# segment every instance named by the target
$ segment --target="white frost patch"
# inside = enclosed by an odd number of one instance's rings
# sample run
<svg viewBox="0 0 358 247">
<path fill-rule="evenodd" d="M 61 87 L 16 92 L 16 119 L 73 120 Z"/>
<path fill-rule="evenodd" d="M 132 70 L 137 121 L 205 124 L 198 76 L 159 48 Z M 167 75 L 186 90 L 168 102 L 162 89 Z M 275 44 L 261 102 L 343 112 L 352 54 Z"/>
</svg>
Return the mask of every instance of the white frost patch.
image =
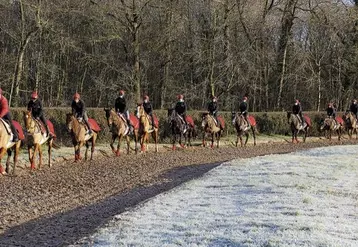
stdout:
<svg viewBox="0 0 358 247">
<path fill-rule="evenodd" d="M 201 178 L 184 184 L 166 193 L 161 194 L 133 209 L 115 217 L 108 227 L 99 230 L 95 235 L 84 241 L 96 246 L 358 246 L 358 146 L 334 146 L 336 147 L 320 148 L 290 154 L 265 156 L 248 159 L 238 159 L 224 164 L 214 169 Z"/>
</svg>

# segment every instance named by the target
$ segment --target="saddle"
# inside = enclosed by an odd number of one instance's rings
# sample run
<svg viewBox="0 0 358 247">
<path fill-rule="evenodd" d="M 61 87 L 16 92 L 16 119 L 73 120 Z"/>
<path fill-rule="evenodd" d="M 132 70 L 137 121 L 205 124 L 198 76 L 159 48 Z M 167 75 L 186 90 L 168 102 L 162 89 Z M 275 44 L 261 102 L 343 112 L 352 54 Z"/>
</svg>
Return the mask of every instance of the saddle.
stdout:
<svg viewBox="0 0 358 247">
<path fill-rule="evenodd" d="M 5 120 L 1 118 L 1 122 L 2 122 L 8 134 L 8 135 L 12 135 L 12 133 L 9 123 Z"/>
<path fill-rule="evenodd" d="M 46 129 L 44 124 L 40 119 L 34 118 L 34 121 L 39 125 L 41 133 L 42 134 L 46 133 Z"/>
</svg>

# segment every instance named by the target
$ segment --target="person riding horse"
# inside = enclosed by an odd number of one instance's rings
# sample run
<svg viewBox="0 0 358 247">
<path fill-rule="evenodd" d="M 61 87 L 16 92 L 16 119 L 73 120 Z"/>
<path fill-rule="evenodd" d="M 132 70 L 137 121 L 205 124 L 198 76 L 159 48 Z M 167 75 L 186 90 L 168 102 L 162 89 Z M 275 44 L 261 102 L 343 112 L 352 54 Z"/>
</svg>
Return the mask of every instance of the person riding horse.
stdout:
<svg viewBox="0 0 358 247">
<path fill-rule="evenodd" d="M 222 129 L 223 129 L 220 122 L 218 120 L 217 116 L 218 112 L 218 108 L 217 97 L 213 95 L 212 94 L 212 99 L 208 104 L 207 108 L 209 113 L 209 115 L 213 116 L 213 117 L 215 120 L 218 126 Z"/>
<path fill-rule="evenodd" d="M 27 106 L 27 110 L 31 112 L 33 118 L 41 121 L 43 124 L 46 130 L 47 134 L 47 136 L 52 135 L 49 130 L 46 119 L 45 118 L 43 109 L 41 101 L 38 97 L 38 94 L 35 90 L 31 95 L 31 99 L 28 104 Z"/>
<path fill-rule="evenodd" d="M 303 129 L 305 124 L 305 120 L 303 116 L 301 103 L 300 102 L 298 99 L 296 99 L 294 105 L 292 107 L 292 113 L 298 116 L 299 116 L 299 121 L 301 122 L 302 126 L 301 128 Z"/>
<path fill-rule="evenodd" d="M 149 96 L 147 95 L 146 94 L 143 98 L 143 107 L 145 112 L 149 115 L 151 120 L 150 119 L 151 123 L 152 129 L 154 128 L 154 123 L 153 112 L 153 108 L 151 102 L 149 100 Z"/>
<path fill-rule="evenodd" d="M 0 118 L 4 119 L 9 125 L 13 134 L 13 137 L 12 142 L 17 142 L 19 139 L 18 134 L 13 124 L 11 116 L 7 99 L 2 95 L 2 90 L 0 87 Z"/>
<path fill-rule="evenodd" d="M 88 121 L 88 117 L 87 113 L 85 109 L 85 105 L 83 101 L 83 100 L 80 99 L 80 94 L 76 92 L 73 97 L 73 100 L 71 104 L 72 112 L 73 115 L 78 119 L 78 118 L 82 118 L 88 128 L 88 134 L 92 134 L 92 130 L 90 125 Z"/>
<path fill-rule="evenodd" d="M 357 100 L 355 99 L 353 99 L 351 104 L 350 107 L 350 112 L 352 112 L 355 116 L 357 120 L 358 111 L 358 107 Z"/>
<path fill-rule="evenodd" d="M 184 96 L 180 94 L 180 95 L 177 96 L 178 100 L 178 102 L 176 104 L 174 109 L 177 114 L 182 117 L 183 120 L 186 127 L 185 128 L 186 130 L 188 125 L 186 119 L 186 113 L 187 107 L 184 101 Z"/>
<path fill-rule="evenodd" d="M 248 120 L 248 102 L 247 104 L 248 97 L 246 96 L 244 96 L 242 101 L 239 106 L 239 110 L 241 114 L 244 118 L 247 123 L 248 127 L 247 128 L 248 130 L 250 126 L 250 122 Z"/>
<path fill-rule="evenodd" d="M 124 90 L 120 90 L 119 92 L 119 96 L 115 101 L 115 110 L 117 114 L 121 114 L 125 118 L 130 129 L 131 134 L 133 130 L 133 127 L 130 121 L 129 112 L 127 108 L 126 100 L 124 96 L 125 96 L 125 92 Z"/>
<path fill-rule="evenodd" d="M 328 118 L 329 118 L 333 119 L 335 127 L 336 127 L 338 123 L 337 124 L 336 117 L 336 108 L 335 108 L 333 103 L 331 101 L 328 105 L 326 110 Z"/>
</svg>

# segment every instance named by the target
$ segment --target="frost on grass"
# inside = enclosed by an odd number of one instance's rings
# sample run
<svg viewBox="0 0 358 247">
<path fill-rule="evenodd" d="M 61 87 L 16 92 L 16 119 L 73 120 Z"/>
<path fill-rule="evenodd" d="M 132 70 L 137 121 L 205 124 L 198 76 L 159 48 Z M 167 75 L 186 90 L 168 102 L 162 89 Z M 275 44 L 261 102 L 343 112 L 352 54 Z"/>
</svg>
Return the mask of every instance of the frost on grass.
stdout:
<svg viewBox="0 0 358 247">
<path fill-rule="evenodd" d="M 320 148 L 283 155 L 275 155 L 245 159 L 238 159 L 224 164 L 211 171 L 201 178 L 187 183 L 168 192 L 161 194 L 131 210 L 115 217 L 107 227 L 101 229 L 87 240 L 95 246 L 258 246 L 358 246 L 358 240 L 358 155 L 356 146 L 340 146 L 338 147 Z"/>
</svg>

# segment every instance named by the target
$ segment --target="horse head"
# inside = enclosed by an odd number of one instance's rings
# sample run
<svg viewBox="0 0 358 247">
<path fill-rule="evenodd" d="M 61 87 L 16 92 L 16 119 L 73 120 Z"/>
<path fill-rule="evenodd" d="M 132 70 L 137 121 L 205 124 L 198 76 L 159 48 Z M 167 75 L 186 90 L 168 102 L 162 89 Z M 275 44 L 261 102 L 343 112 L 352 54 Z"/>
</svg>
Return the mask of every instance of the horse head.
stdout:
<svg viewBox="0 0 358 247">
<path fill-rule="evenodd" d="M 104 108 L 105 114 L 107 121 L 108 126 L 111 126 L 113 122 L 113 120 L 111 116 L 111 113 L 112 109 L 110 108 Z"/>
<path fill-rule="evenodd" d="M 69 133 L 70 132 L 71 132 L 73 128 L 73 122 L 75 118 L 72 113 L 67 113 L 66 116 L 66 127 Z"/>
<path fill-rule="evenodd" d="M 203 114 L 202 112 L 202 124 L 201 124 L 204 129 L 209 123 L 209 119 L 208 118 L 209 114 L 208 112 L 204 112 Z"/>
<path fill-rule="evenodd" d="M 332 122 L 332 119 L 330 118 L 325 118 L 325 119 L 321 121 L 320 129 L 321 131 L 325 130 L 329 130 L 331 126 Z"/>
<path fill-rule="evenodd" d="M 288 125 L 290 123 L 290 119 L 291 119 L 292 112 L 288 111 L 287 112 L 287 117 Z"/>
</svg>

